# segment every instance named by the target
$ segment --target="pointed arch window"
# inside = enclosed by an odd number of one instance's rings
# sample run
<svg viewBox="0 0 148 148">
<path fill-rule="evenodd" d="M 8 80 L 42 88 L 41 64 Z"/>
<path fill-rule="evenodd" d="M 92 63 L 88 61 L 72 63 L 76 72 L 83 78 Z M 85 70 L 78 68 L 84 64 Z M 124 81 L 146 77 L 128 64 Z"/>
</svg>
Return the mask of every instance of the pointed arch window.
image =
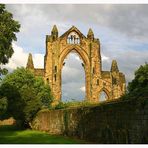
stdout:
<svg viewBox="0 0 148 148">
<path fill-rule="evenodd" d="M 75 32 L 71 32 L 68 36 L 67 39 L 67 43 L 70 44 L 80 44 L 80 39 L 79 35 Z"/>
<path fill-rule="evenodd" d="M 99 79 L 97 79 L 97 85 L 99 85 Z"/>
<path fill-rule="evenodd" d="M 107 93 L 103 90 L 102 90 L 99 95 L 99 99 L 100 103 L 102 101 L 107 101 L 109 99 Z"/>
<path fill-rule="evenodd" d="M 49 84 L 49 78 L 46 79 L 47 84 Z"/>
</svg>

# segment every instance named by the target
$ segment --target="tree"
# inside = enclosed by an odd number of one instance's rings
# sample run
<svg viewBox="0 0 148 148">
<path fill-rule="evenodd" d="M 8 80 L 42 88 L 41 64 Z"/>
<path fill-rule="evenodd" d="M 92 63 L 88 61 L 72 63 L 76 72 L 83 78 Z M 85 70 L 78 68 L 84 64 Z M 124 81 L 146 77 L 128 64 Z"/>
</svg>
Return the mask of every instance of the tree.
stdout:
<svg viewBox="0 0 148 148">
<path fill-rule="evenodd" d="M 148 65 L 146 62 L 145 65 L 141 65 L 135 72 L 135 77 L 130 83 L 129 81 L 128 88 L 128 93 L 124 96 L 122 97 L 129 99 L 143 99 L 148 98 Z"/>
<path fill-rule="evenodd" d="M 7 102 L 7 98 L 5 97 L 4 97 L 0 99 L 0 117 L 4 115 L 7 109 L 7 104 L 8 106 Z"/>
<path fill-rule="evenodd" d="M 7 97 L 7 101 L 8 105 L 7 110 L 7 114 L 8 116 L 12 116 L 17 120 L 19 120 L 28 125 L 28 124 L 33 118 L 40 109 L 45 108 L 49 108 L 50 104 L 51 104 L 52 98 L 50 88 L 48 85 L 44 84 L 44 82 L 42 78 L 36 78 L 32 73 L 32 72 L 23 68 L 18 68 L 12 73 L 7 75 L 2 81 L 1 88 L 0 86 L 0 91 L 1 97 Z"/>
<path fill-rule="evenodd" d="M 13 19 L 13 15 L 5 9 L 5 5 L 4 4 L 0 4 L 0 65 L 2 65 L 8 63 L 9 59 L 12 55 L 14 51 L 13 50 L 12 46 L 12 42 L 17 40 L 16 35 L 15 33 L 19 32 L 20 24 L 16 21 Z M 6 74 L 7 70 L 0 67 L 0 77 L 1 75 L 2 74 Z"/>
<path fill-rule="evenodd" d="M 135 72 L 135 77 L 132 81 L 132 82 L 129 83 L 128 88 L 129 93 L 135 91 L 140 90 L 138 89 L 143 89 L 147 87 L 148 87 L 148 65 L 146 62 L 145 65 L 141 65 Z"/>
</svg>

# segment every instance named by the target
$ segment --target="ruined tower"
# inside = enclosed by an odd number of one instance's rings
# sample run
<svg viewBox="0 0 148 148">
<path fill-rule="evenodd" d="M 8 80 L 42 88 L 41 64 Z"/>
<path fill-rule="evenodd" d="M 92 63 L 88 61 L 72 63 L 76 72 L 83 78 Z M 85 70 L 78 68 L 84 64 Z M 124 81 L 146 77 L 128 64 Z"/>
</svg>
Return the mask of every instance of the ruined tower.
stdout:
<svg viewBox="0 0 148 148">
<path fill-rule="evenodd" d="M 62 80 L 61 76 L 62 68 L 64 64 L 64 60 L 70 52 L 75 52 L 79 55 L 83 62 L 83 65 L 85 73 L 85 85 L 86 91 L 85 98 L 87 101 L 94 102 L 98 102 L 99 100 L 100 94 L 103 90 L 107 95 L 107 99 L 109 100 L 116 99 L 123 95 L 125 92 L 125 78 L 124 74 L 119 71 L 118 66 L 116 60 L 113 60 L 111 66 L 111 70 L 109 71 L 103 71 L 102 68 L 102 63 L 100 49 L 100 42 L 98 38 L 95 38 L 94 34 L 92 30 L 93 29 L 89 29 L 87 36 L 87 37 L 80 32 L 75 26 L 73 26 L 63 34 L 60 36 L 58 36 L 58 30 L 56 26 L 57 25 L 54 25 L 51 31 L 51 35 L 46 35 L 46 51 L 44 59 L 44 69 L 38 69 L 34 68 L 32 57 L 31 53 L 29 56 L 27 66 L 26 68 L 31 69 L 36 76 L 42 76 L 47 84 L 49 84 L 53 95 L 54 96 L 54 100 L 55 102 L 59 102 L 61 98 L 61 86 Z"/>
<path fill-rule="evenodd" d="M 33 54 L 29 53 L 27 64 L 26 68 L 32 71 L 33 73 L 34 71 L 34 67 L 32 55 Z"/>
</svg>

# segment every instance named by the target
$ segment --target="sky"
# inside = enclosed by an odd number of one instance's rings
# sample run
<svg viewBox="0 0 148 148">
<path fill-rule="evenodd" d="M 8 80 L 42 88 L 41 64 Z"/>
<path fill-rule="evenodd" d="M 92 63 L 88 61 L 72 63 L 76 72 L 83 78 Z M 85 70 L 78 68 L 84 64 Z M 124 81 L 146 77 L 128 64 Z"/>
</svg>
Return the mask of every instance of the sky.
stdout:
<svg viewBox="0 0 148 148">
<path fill-rule="evenodd" d="M 20 22 L 21 26 L 20 32 L 17 35 L 17 42 L 13 42 L 14 53 L 8 64 L 5 66 L 11 71 L 17 67 L 26 66 L 27 58 L 29 53 L 32 53 L 33 55 L 34 64 L 36 68 L 43 68 L 44 64 L 45 44 L 45 37 L 51 33 L 51 30 L 54 24 L 56 24 L 59 31 L 59 35 L 61 35 L 66 31 L 73 25 L 76 26 L 86 37 L 89 27 L 94 31 L 95 38 L 99 38 L 101 45 L 101 54 L 102 58 L 103 70 L 110 70 L 112 60 L 116 59 L 118 63 L 119 70 L 125 74 L 127 83 L 131 81 L 134 77 L 134 71 L 141 65 L 148 61 L 148 4 L 143 5 L 137 4 L 118 4 L 114 5 L 108 4 L 88 4 L 76 4 L 34 4 L 7 4 L 6 6 L 7 10 L 13 13 L 14 19 Z M 82 62 L 77 55 L 71 53 L 65 60 L 66 63 L 62 71 L 62 100 L 83 100 L 85 96 L 85 78 L 84 70 L 81 64 Z"/>
</svg>

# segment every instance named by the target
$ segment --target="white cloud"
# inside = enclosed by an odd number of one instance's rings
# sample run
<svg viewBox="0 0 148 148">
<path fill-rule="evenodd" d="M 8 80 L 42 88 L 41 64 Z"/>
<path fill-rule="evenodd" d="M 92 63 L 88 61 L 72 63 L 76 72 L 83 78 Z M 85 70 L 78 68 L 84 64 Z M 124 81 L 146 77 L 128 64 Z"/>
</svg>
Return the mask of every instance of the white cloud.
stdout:
<svg viewBox="0 0 148 148">
<path fill-rule="evenodd" d="M 14 54 L 12 56 L 9 60 L 9 63 L 3 66 L 6 68 L 12 71 L 13 70 L 17 68 L 18 67 L 26 67 L 28 57 L 29 53 L 25 52 L 25 50 L 21 47 L 16 44 L 17 43 L 12 43 L 12 46 L 14 50 Z M 33 60 L 35 68 L 43 68 L 44 66 L 44 55 L 42 54 L 33 54 Z"/>
<path fill-rule="evenodd" d="M 23 66 L 24 67 L 27 61 L 28 54 L 26 52 L 25 53 L 23 48 L 18 46 L 14 43 L 12 43 L 12 46 L 14 50 L 14 53 L 10 59 L 9 58 L 9 63 L 4 66 L 6 68 L 12 70 L 17 69 L 15 68 L 19 67 Z"/>
<path fill-rule="evenodd" d="M 8 10 L 13 13 L 15 19 L 19 21 L 21 25 L 21 29 L 18 35 L 17 45 L 13 45 L 15 50 L 15 52 L 8 65 L 9 69 L 13 69 L 19 66 L 26 66 L 28 52 L 34 53 L 33 58 L 35 67 L 43 67 L 44 61 L 44 54 L 40 54 L 45 52 L 45 35 L 50 33 L 53 25 L 56 24 L 59 31 L 59 35 L 63 33 L 73 25 L 75 25 L 82 33 L 87 34 L 88 26 L 92 28 L 95 34 L 95 37 L 99 37 L 101 44 L 101 52 L 102 58 L 103 70 L 110 70 L 111 64 L 112 59 L 116 59 L 118 63 L 120 69 L 126 76 L 127 81 L 131 81 L 133 78 L 135 69 L 148 60 L 148 43 L 147 45 L 148 37 L 148 28 L 147 30 L 148 22 L 148 5 L 19 5 L 6 5 Z M 69 84 L 70 80 L 77 83 L 73 89 L 74 91 L 77 87 L 81 93 L 83 92 L 79 89 L 85 84 L 78 85 L 78 83 L 86 77 L 80 73 L 85 71 L 82 69 L 80 70 L 81 65 L 76 64 L 76 62 L 80 62 L 82 60 L 77 57 L 73 57 L 70 61 L 70 65 L 64 64 L 68 67 L 63 72 L 63 81 L 66 85 L 64 89 L 69 88 L 74 84 Z M 71 93 L 69 89 L 69 95 L 75 95 L 75 92 Z M 22 47 L 16 46 L 18 45 Z"/>
<path fill-rule="evenodd" d="M 102 61 L 108 61 L 109 59 L 109 57 L 108 57 L 103 54 L 101 55 Z"/>
<path fill-rule="evenodd" d="M 84 88 L 80 88 L 85 85 L 85 76 L 84 69 L 81 64 L 82 62 L 79 58 L 79 56 L 78 55 L 74 53 L 70 53 L 65 60 L 65 64 L 62 70 L 62 100 L 80 100 L 84 99 L 85 94 L 83 90 L 84 90 Z M 66 94 L 68 95 L 65 95 Z"/>
<path fill-rule="evenodd" d="M 121 33 L 136 39 L 139 40 L 147 41 L 148 37 L 148 31 L 147 27 L 148 21 L 148 5 L 113 5 L 109 4 L 105 5 L 100 4 L 96 5 L 84 5 L 86 4 L 80 5 L 67 5 L 69 4 L 63 5 L 57 5 L 51 4 L 47 5 L 31 5 L 27 4 L 29 5 L 6 5 L 7 9 L 13 12 L 15 18 L 16 18 L 21 22 L 22 26 L 22 30 L 29 33 L 34 31 L 38 32 L 40 28 L 40 31 L 44 27 L 48 25 L 53 25 L 53 23 L 60 24 L 60 28 L 65 28 L 65 24 L 73 24 L 81 22 L 84 26 L 87 24 L 91 25 L 93 24 L 99 26 L 104 26 L 110 28 L 110 29 Z"/>
<path fill-rule="evenodd" d="M 83 92 L 85 92 L 85 86 L 83 86 L 79 89 Z"/>
<path fill-rule="evenodd" d="M 79 57 L 77 56 L 75 56 L 75 59 L 79 61 L 81 61 Z"/>
<path fill-rule="evenodd" d="M 35 69 L 36 68 L 44 68 L 44 54 L 33 54 L 33 60 Z"/>
</svg>

